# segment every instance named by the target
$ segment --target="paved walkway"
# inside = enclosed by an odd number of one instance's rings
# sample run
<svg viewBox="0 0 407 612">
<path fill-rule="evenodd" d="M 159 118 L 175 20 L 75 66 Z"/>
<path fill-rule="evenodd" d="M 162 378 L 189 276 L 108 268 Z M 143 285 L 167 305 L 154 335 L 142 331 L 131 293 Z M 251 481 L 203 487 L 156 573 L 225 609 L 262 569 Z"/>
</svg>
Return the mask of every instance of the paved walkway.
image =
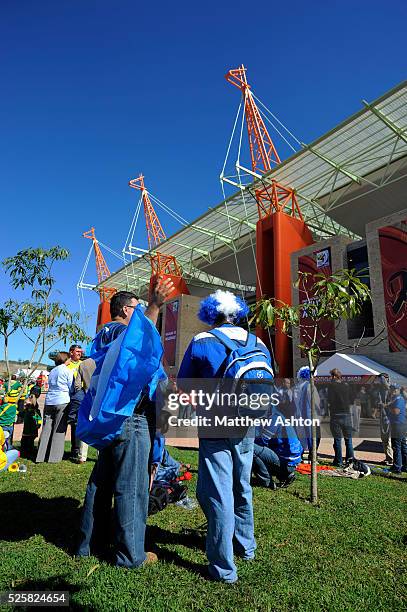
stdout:
<svg viewBox="0 0 407 612">
<path fill-rule="evenodd" d="M 353 438 L 353 442 L 356 458 L 365 461 L 375 463 L 380 463 L 384 458 L 382 443 L 380 439 L 375 438 L 371 439 Z M 194 438 L 169 438 L 166 439 L 166 445 L 183 448 L 194 449 L 198 449 L 198 439 Z M 322 438 L 320 444 L 318 451 L 319 456 L 324 459 L 333 459 L 334 455 L 332 443 L 332 439 L 328 438 Z M 19 441 L 21 437 L 23 425 L 15 425 L 14 440 Z M 45 396 L 43 394 L 39 400 L 41 411 L 43 408 Z M 70 440 L 70 429 L 69 427 L 65 440 Z M 343 453 L 345 452 L 344 443 L 343 445 Z"/>
</svg>

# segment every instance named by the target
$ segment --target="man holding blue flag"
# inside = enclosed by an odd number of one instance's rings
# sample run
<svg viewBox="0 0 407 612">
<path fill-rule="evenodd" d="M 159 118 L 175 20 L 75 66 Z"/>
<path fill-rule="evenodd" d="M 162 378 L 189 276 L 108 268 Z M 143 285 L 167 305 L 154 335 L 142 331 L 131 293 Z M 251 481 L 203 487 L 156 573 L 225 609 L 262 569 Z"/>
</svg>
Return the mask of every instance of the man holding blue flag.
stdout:
<svg viewBox="0 0 407 612">
<path fill-rule="evenodd" d="M 94 339 L 90 355 L 97 365 L 89 387 L 79 411 L 77 433 L 81 440 L 99 449 L 99 456 L 91 475 L 87 488 L 81 525 L 81 540 L 77 552 L 78 556 L 89 556 L 92 551 L 98 554 L 104 554 L 108 546 L 112 499 L 114 496 L 114 565 L 129 568 L 135 568 L 157 560 L 155 553 L 145 553 L 144 545 L 149 493 L 149 457 L 152 438 L 155 434 L 153 395 L 158 382 L 165 377 L 161 364 L 162 348 L 160 337 L 156 327 L 160 307 L 174 288 L 170 279 L 156 281 L 147 309 L 144 313 L 135 294 L 125 291 L 118 292 L 111 298 L 110 309 L 112 321 L 104 326 Z"/>
</svg>

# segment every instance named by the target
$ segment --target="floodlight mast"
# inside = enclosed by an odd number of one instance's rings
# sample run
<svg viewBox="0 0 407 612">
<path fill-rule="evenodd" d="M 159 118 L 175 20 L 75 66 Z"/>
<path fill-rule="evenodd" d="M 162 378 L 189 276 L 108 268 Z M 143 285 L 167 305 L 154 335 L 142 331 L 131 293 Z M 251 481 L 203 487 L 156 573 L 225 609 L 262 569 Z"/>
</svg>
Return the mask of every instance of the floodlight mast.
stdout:
<svg viewBox="0 0 407 612">
<path fill-rule="evenodd" d="M 101 250 L 95 235 L 95 230 L 93 226 L 91 229 L 83 233 L 83 237 L 87 238 L 92 240 L 95 256 L 96 264 L 96 268 L 98 283 L 99 284 L 109 278 L 111 274 Z M 116 293 L 116 289 L 109 287 L 102 287 L 96 290 L 99 292 L 101 302 L 110 301 L 111 297 Z"/>
<path fill-rule="evenodd" d="M 255 101 L 246 76 L 246 69 L 243 64 L 238 69 L 229 70 L 225 77 L 228 82 L 241 90 L 244 102 L 245 115 L 247 127 L 252 168 L 252 172 L 256 174 L 265 174 L 282 162 L 280 158 Z M 260 220 L 278 211 L 285 211 L 290 208 L 292 217 L 303 218 L 294 190 L 281 184 L 274 180 L 270 184 L 261 189 L 256 189 L 255 193 Z"/>
<path fill-rule="evenodd" d="M 230 70 L 225 76 L 226 80 L 237 88 L 241 90 L 243 96 L 249 143 L 253 172 L 265 173 L 272 169 L 272 163 L 277 164 L 281 163 L 279 156 L 258 108 L 254 100 L 250 85 L 248 84 L 246 76 L 246 69 L 243 64 L 239 68 Z"/>
<path fill-rule="evenodd" d="M 104 286 L 97 288 L 100 298 L 100 302 L 97 315 L 96 332 L 106 323 L 111 322 L 110 309 L 110 300 L 116 292 L 116 288 Z M 97 276 L 99 285 L 110 277 L 110 272 L 95 235 L 95 230 L 93 226 L 91 229 L 83 233 L 83 237 L 92 240 L 95 255 Z"/>
<path fill-rule="evenodd" d="M 166 235 L 159 220 L 150 198 L 144 182 L 144 177 L 141 173 L 138 177 L 129 181 L 129 186 L 134 189 L 141 191 L 143 203 L 147 234 L 150 262 L 152 273 L 152 278 L 165 277 L 170 277 L 173 281 L 175 289 L 169 297 L 174 297 L 177 295 L 190 293 L 183 278 L 181 269 L 174 255 L 161 253 L 157 248 L 160 243 L 166 240 Z"/>
<path fill-rule="evenodd" d="M 256 183 L 254 191 L 259 217 L 256 227 L 256 298 L 260 299 L 265 295 L 273 297 L 277 304 L 282 303 L 291 304 L 291 254 L 313 243 L 313 236 L 305 223 L 296 196 L 295 190 L 265 176 L 276 166 L 281 163 L 280 159 L 255 100 L 246 76 L 246 69 L 242 64 L 239 68 L 231 70 L 225 75 L 226 80 L 242 92 L 248 134 L 252 168 L 248 173 L 255 175 Z M 279 376 L 292 376 L 292 354 L 290 340 L 283 331 L 281 322 L 275 324 L 275 339 L 274 344 Z M 258 329 L 256 333 L 265 343 L 272 347 L 271 337 L 262 329 Z M 238 171 L 244 168 L 237 164 Z"/>
</svg>

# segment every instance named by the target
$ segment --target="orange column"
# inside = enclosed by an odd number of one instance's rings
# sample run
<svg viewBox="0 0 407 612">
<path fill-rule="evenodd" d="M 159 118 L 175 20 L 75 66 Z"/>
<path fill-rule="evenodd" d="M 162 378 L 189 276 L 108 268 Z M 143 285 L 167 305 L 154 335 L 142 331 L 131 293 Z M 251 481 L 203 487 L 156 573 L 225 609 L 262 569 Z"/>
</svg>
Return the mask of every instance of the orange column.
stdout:
<svg viewBox="0 0 407 612">
<path fill-rule="evenodd" d="M 103 325 L 111 321 L 110 310 L 110 302 L 106 301 L 101 301 L 99 304 L 98 309 L 97 320 L 96 331 L 98 332 Z"/>
<path fill-rule="evenodd" d="M 291 292 L 292 282 L 290 264 L 290 257 L 292 253 L 314 242 L 312 235 L 305 222 L 281 212 L 277 212 L 257 222 L 256 233 L 256 252 L 258 275 L 256 290 L 257 300 L 262 296 L 273 297 L 278 301 L 291 304 Z M 279 369 L 278 376 L 292 376 L 292 358 L 291 341 L 281 330 L 281 326 L 277 324 L 275 332 L 275 343 L 274 348 L 275 356 Z M 268 335 L 263 329 L 259 335 L 269 345 Z"/>
</svg>

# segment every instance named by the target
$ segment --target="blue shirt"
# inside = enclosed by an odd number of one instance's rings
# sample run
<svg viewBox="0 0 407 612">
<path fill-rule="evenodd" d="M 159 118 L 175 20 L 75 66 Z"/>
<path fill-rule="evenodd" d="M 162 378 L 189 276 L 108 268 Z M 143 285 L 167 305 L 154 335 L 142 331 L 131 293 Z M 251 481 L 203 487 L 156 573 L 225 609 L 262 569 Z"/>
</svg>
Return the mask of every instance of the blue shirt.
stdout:
<svg viewBox="0 0 407 612">
<path fill-rule="evenodd" d="M 404 425 L 406 422 L 406 402 L 403 396 L 401 394 L 394 397 L 391 402 L 389 409 L 387 410 L 387 414 L 391 425 Z M 393 407 L 399 409 L 399 414 L 394 414 L 392 411 Z"/>
<path fill-rule="evenodd" d="M 294 466 L 301 462 L 301 457 L 303 450 L 301 443 L 298 438 L 294 428 L 290 425 L 282 425 L 281 420 L 286 418 L 279 410 L 273 410 L 268 416 L 270 419 L 270 424 L 256 432 L 256 436 L 255 443 L 261 446 L 265 446 L 271 449 L 276 453 L 280 460 L 284 462 L 289 466 Z"/>
<path fill-rule="evenodd" d="M 228 354 L 228 349 L 216 338 L 208 332 L 201 332 L 195 336 L 189 345 L 186 351 L 181 364 L 178 375 L 178 380 L 184 379 L 203 378 L 214 378 L 220 376 L 222 366 L 225 361 Z M 225 324 L 217 328 L 230 338 L 239 342 L 243 345 L 246 343 L 248 332 L 242 328 L 229 324 Z M 257 345 L 261 345 L 270 360 L 270 353 L 261 340 L 257 338 Z"/>
</svg>

